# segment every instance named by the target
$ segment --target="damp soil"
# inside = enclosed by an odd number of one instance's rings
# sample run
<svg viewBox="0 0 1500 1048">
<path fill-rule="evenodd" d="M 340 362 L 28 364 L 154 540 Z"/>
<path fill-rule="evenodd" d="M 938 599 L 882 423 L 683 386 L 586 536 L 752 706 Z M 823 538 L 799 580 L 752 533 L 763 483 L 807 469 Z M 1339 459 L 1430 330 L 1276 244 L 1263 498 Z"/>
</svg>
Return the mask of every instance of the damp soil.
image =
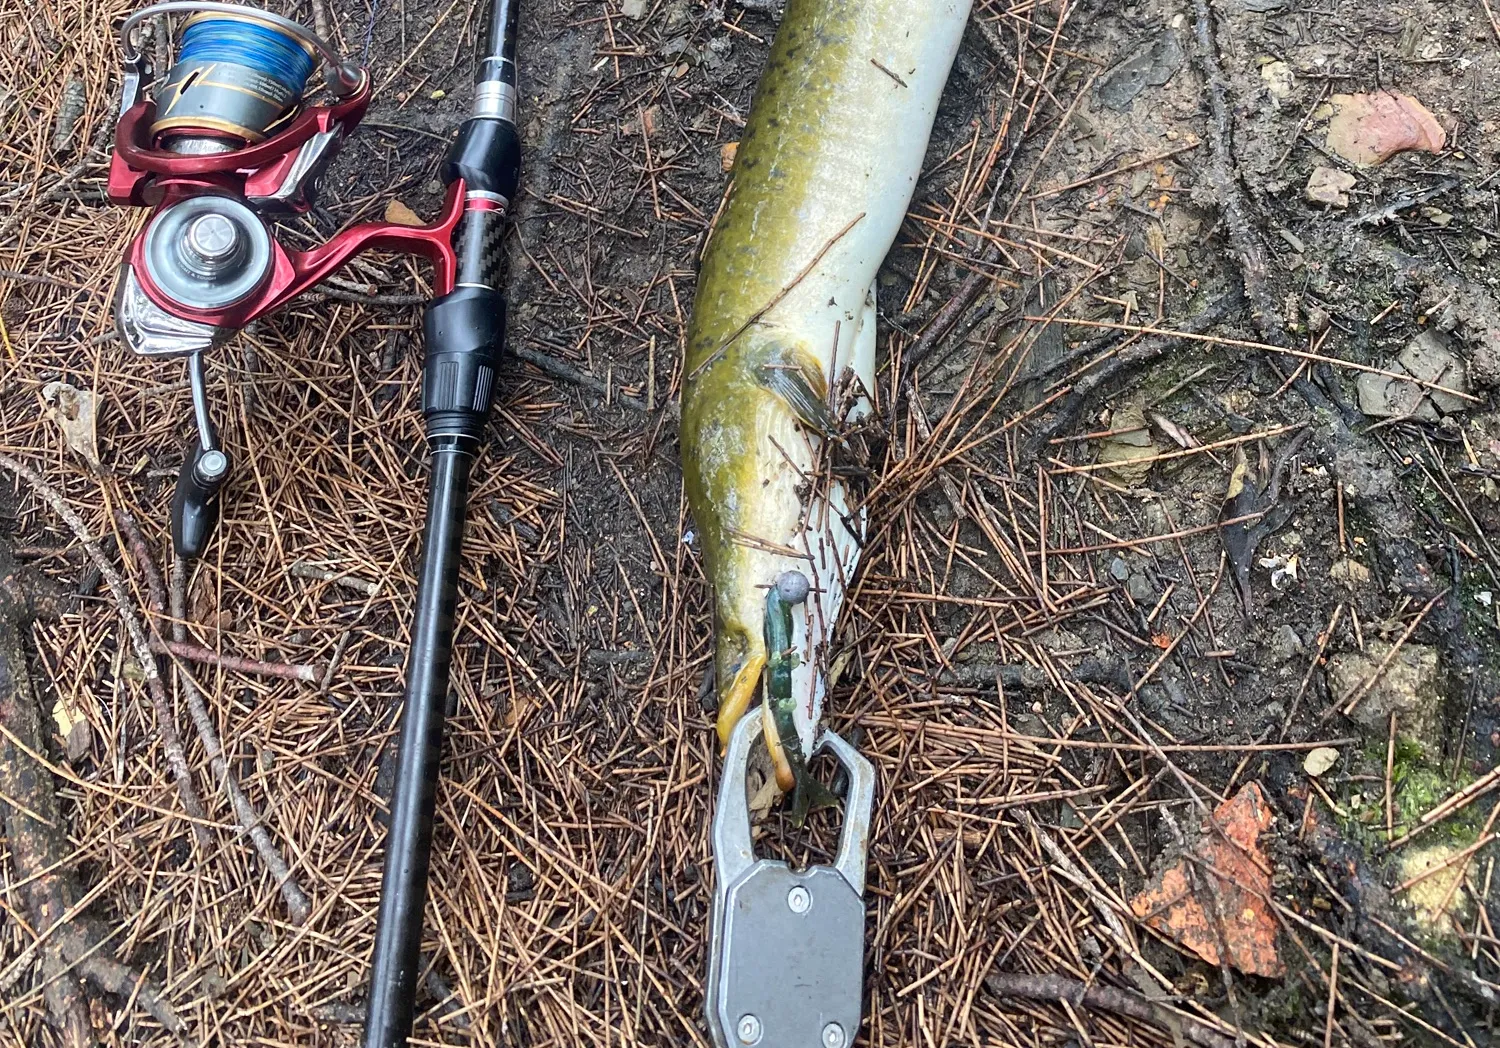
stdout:
<svg viewBox="0 0 1500 1048">
<path fill-rule="evenodd" d="M 1266 280 L 1291 348 L 1382 369 L 1419 333 L 1439 330 L 1470 369 L 1476 400 L 1437 423 L 1363 418 L 1353 370 L 1248 349 L 1262 338 L 1244 309 L 1212 330 L 1218 342 L 1182 342 L 1148 368 L 1124 371 L 1028 461 L 1012 447 L 958 485 L 1011 482 L 1038 462 L 1088 464 L 1121 407 L 1144 405 L 1157 454 L 1227 445 L 1159 464 L 1141 476 L 1054 473 L 1050 481 L 1099 550 L 1084 559 L 1093 578 L 1114 589 L 1107 608 L 1021 631 L 1050 655 L 1052 669 L 1122 685 L 1142 715 L 1175 740 L 1204 743 L 1351 736 L 1339 766 L 1320 782 L 1350 839 L 1370 842 L 1387 773 L 1385 729 L 1334 716 L 1325 656 L 1399 638 L 1441 651 L 1440 734 L 1419 760 L 1438 797 L 1493 768 L 1500 749 L 1500 666 L 1496 662 L 1500 423 L 1481 375 L 1493 354 L 1440 279 L 1377 260 L 1391 248 L 1492 295 L 1499 275 L 1500 47 L 1480 5 L 1227 1 L 1213 5 L 1234 122 L 1230 147 L 1271 265 Z M 512 344 L 567 361 L 611 392 L 550 385 L 551 409 L 516 429 L 502 413 L 491 433 L 496 449 L 552 471 L 581 546 L 537 575 L 549 609 L 523 647 L 649 650 L 664 591 L 655 578 L 688 536 L 670 413 L 697 255 L 724 188 L 721 151 L 737 139 L 776 20 L 775 10 L 668 0 L 629 18 L 612 5 L 532 6 L 523 18 L 525 188 L 512 237 Z M 1071 28 L 1056 96 L 1082 99 L 1061 123 L 1055 110 L 1007 143 L 1012 171 L 997 195 L 1030 192 L 1014 221 L 1054 238 L 1028 257 L 1025 234 L 1013 231 L 988 308 L 996 317 L 924 364 L 920 394 L 933 418 L 952 405 L 975 360 L 1018 338 L 1033 347 L 1013 382 L 1069 353 L 1089 363 L 1129 342 L 1105 329 L 1020 321 L 1087 285 L 1060 313 L 1107 323 L 1174 327 L 1241 285 L 1206 169 L 1211 131 L 1190 3 L 1105 5 Z M 463 12 L 423 3 L 377 23 L 373 66 L 404 65 L 371 112 L 379 132 L 345 155 L 331 213 L 390 187 L 420 210 L 434 208 L 439 141 L 462 116 L 467 98 Z M 913 213 L 944 210 L 967 173 L 964 143 L 990 134 L 1014 80 L 1014 25 L 999 8 L 985 8 L 967 36 L 939 116 Z M 998 701 L 1027 734 L 1047 736 L 1076 713 L 1064 693 L 1033 685 L 982 694 L 1015 653 L 992 641 L 971 643 L 973 610 L 937 604 L 926 621 L 949 665 L 912 684 L 952 717 Z M 1277 877 L 1295 906 L 1360 908 L 1297 829 L 1307 799 L 1300 754 L 1233 752 L 1186 755 L 1181 768 L 1203 782 L 1261 779 L 1278 802 Z M 1441 154 L 1404 154 L 1376 169 L 1358 169 L 1326 149 L 1323 108 L 1332 94 L 1400 90 L 1427 105 L 1449 136 Z M 891 330 L 919 331 L 975 267 L 984 242 L 960 234 L 936 257 L 930 228 L 909 222 L 881 275 L 879 305 Z M 1226 548 L 1217 530 L 1237 452 L 1262 465 L 1302 425 L 1317 433 L 1285 466 L 1277 529 L 1253 552 L 1248 602 L 1226 574 L 1204 582 Z M 1270 1029 L 1295 1030 L 1323 1004 L 1296 978 L 1240 984 L 1240 1006 Z M 903 506 L 976 550 L 987 547 L 986 531 L 932 484 Z M 1369 514 L 1359 489 L 1395 485 L 1415 512 L 1398 553 L 1378 553 L 1391 522 Z M 1448 1037 L 1490 1029 L 1491 1006 L 1461 992 L 1441 1007 L 1414 993 Z M 1222 994 L 1218 972 L 1153 942 L 1148 955 L 1206 997 Z M 1357 443 L 1335 433 L 1287 385 L 1305 374 L 1356 424 Z M 582 609 L 615 603 L 624 578 L 644 616 L 622 616 L 612 637 L 588 639 Z M 1355 176 L 1347 208 L 1309 202 L 1301 190 L 1320 166 Z M 994 593 L 994 576 L 959 557 L 945 577 L 949 596 L 979 600 Z M 1133 683 L 1195 611 L 1206 628 L 1140 686 Z M 845 724 L 859 723 L 859 639 L 852 671 L 834 704 Z M 1372 847 L 1358 850 L 1362 871 L 1390 881 L 1392 865 Z M 1148 821 L 1134 830 L 1143 856 L 1171 853 Z M 1376 917 L 1410 928 L 1401 899 L 1385 896 Z M 516 364 L 509 379 L 527 389 L 548 381 Z M 699 580 L 681 594 L 700 615 L 708 593 Z M 658 406 L 644 413 L 610 404 L 620 394 Z M 893 434 L 908 417 L 886 385 Z M 1180 540 L 1131 547 L 1128 539 L 1181 532 Z M 1431 947 L 1449 958 L 1464 948 L 1439 935 Z M 1410 632 L 1414 615 L 1435 596 L 1438 609 Z M 1026 408 L 1057 386 L 1042 383 L 1020 402 Z M 1473 868 L 1487 893 L 1493 858 Z M 1237 442 L 1259 430 L 1279 430 L 1268 442 Z"/>
</svg>

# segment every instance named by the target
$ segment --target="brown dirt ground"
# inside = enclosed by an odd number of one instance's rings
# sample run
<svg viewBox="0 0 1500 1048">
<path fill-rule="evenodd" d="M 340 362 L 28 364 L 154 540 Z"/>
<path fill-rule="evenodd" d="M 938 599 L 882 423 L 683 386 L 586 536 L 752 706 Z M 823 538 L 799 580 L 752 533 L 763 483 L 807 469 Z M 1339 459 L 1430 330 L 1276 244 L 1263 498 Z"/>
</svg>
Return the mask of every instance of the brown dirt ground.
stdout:
<svg viewBox="0 0 1500 1048">
<path fill-rule="evenodd" d="M 1467 856 L 1452 916 L 1418 929 L 1384 841 L 1403 826 L 1497 764 L 1500 427 L 1480 324 L 1500 277 L 1500 31 L 1481 0 L 1219 0 L 1212 4 L 1233 125 L 1229 144 L 1268 263 L 1269 328 L 1232 296 L 1244 283 L 1210 166 L 1215 138 L 1189 0 L 977 2 L 909 217 L 880 282 L 884 354 L 874 532 L 847 622 L 848 658 L 831 719 L 876 762 L 881 784 L 870 855 L 866 1045 L 1172 1044 L 1166 1028 L 1103 1011 L 996 996 L 983 983 L 990 970 L 1055 973 L 1148 993 L 1260 1044 L 1493 1044 L 1500 944 L 1490 920 L 1493 845 Z M 419 1044 L 699 1044 L 710 877 L 707 826 L 718 769 L 699 686 L 709 655 L 708 601 L 681 492 L 672 409 L 697 256 L 724 189 L 720 148 L 738 138 L 776 14 L 731 3 L 653 0 L 636 20 L 610 1 L 527 5 L 521 45 L 526 172 L 511 245 L 512 361 L 473 496 L 428 924 L 433 975 L 424 989 Z M 205 646 L 255 658 L 338 665 L 326 688 L 209 669 L 198 673 L 236 771 L 316 910 L 299 929 L 241 834 L 196 742 L 188 750 L 215 824 L 211 849 L 195 844 L 166 770 L 150 706 L 107 596 L 33 632 L 44 706 L 69 703 L 91 732 L 60 791 L 79 877 L 119 956 L 152 975 L 204 1044 L 352 1045 L 380 875 L 382 762 L 400 689 L 424 491 L 416 309 L 311 296 L 245 334 L 212 361 L 220 424 L 237 466 L 218 536 L 192 587 L 191 631 Z M 190 412 L 181 364 L 128 359 L 113 338 L 107 301 L 120 251 L 142 217 L 104 203 L 102 154 L 82 152 L 108 125 L 117 78 L 109 29 L 128 5 L 8 0 L 4 11 L 0 448 L 41 471 L 100 534 L 121 506 L 141 519 L 158 557 Z M 442 148 L 468 107 L 471 5 L 407 0 L 374 9 L 369 58 L 379 90 L 368 120 L 325 181 L 321 209 L 284 233 L 300 244 L 381 212 L 390 196 L 431 214 Z M 1268 980 L 1206 966 L 1136 920 L 1128 900 L 1180 853 L 1202 810 L 1250 779 L 1261 782 L 1277 816 L 1267 839 L 1286 976 Z M 1448 331 L 1480 399 L 1448 422 L 1338 426 L 1288 384 L 1304 360 L 1245 343 L 1307 349 L 1345 364 L 1307 369 L 1324 401 L 1352 398 L 1357 367 L 1382 367 L 1422 328 Z M 1347 211 L 1307 204 L 1300 190 L 1325 154 L 1317 108 L 1325 94 L 1386 87 L 1413 94 L 1445 125 L 1449 147 L 1360 173 Z M 1318 653 L 1399 641 L 1440 652 L 1439 734 L 1423 755 L 1339 716 Z M 1248 621 L 1217 529 L 1237 447 L 1258 460 L 1257 432 L 1308 424 L 1314 432 L 1288 464 L 1283 524 L 1255 557 L 1298 557 L 1297 577 L 1279 590 L 1257 562 Z M 34 936 L 8 887 L 0 895 L 0 1043 L 51 1046 L 40 971 L 18 960 Z M 73 585 L 86 573 L 78 544 L 32 495 L 5 482 L 0 524 L 28 560 Z M 100 393 L 103 475 L 90 474 L 43 415 L 42 386 L 59 378 Z M 1135 479 L 1095 469 L 1116 412 L 1143 406 L 1158 451 L 1251 438 L 1158 461 Z M 101 995 L 93 1017 L 102 1044 L 172 1044 L 129 1000 Z M 422 267 L 383 257 L 352 266 L 344 291 L 421 292 Z M 801 833 L 771 817 L 763 845 L 805 860 L 827 855 L 831 818 Z M 1228 301 L 1204 342 L 1024 318 L 1028 315 L 1177 329 Z M 74 154 L 57 156 L 50 141 L 66 78 L 87 88 Z M 1300 751 L 1250 748 L 1348 738 L 1311 803 Z M 1424 835 L 1423 842 L 1474 841 L 1495 800 L 1484 797 Z M 366 5 L 331 4 L 338 38 L 358 54 L 372 16 Z M 373 597 L 290 573 L 307 560 L 378 584 Z M 1289 94 L 1273 99 L 1263 68 L 1279 60 L 1293 73 Z M 988 277 L 961 311 L 944 309 L 973 272 Z M 1391 248 L 1423 262 L 1403 274 L 1379 259 Z M 1351 220 L 1394 202 L 1397 218 L 1376 226 Z M 1329 575 L 1345 559 L 1369 569 L 1350 584 Z M 1142 54 L 1139 95 L 1120 95 Z"/>
</svg>

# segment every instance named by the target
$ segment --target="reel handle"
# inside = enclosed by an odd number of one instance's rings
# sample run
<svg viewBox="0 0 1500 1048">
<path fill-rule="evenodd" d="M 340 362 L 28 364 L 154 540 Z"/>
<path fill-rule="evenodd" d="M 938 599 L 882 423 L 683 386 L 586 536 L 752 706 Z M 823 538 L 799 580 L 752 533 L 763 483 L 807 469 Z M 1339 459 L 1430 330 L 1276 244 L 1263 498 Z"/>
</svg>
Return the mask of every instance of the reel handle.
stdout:
<svg viewBox="0 0 1500 1048">
<path fill-rule="evenodd" d="M 177 555 L 189 561 L 197 559 L 205 551 L 218 518 L 218 496 L 229 474 L 229 457 L 220 449 L 206 449 L 196 440 L 187 450 L 178 478 L 171 506 L 171 533 L 173 548 Z"/>
</svg>

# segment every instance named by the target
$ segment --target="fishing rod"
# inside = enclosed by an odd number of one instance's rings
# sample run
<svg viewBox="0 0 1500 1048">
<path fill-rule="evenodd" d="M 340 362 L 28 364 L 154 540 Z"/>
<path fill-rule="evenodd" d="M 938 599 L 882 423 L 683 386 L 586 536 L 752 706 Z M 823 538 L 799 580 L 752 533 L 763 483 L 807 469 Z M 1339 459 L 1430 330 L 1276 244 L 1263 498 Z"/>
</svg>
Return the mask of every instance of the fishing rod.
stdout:
<svg viewBox="0 0 1500 1048">
<path fill-rule="evenodd" d="M 501 237 L 504 214 L 518 186 L 520 162 L 515 55 L 518 0 L 492 0 L 487 30 L 480 47 L 472 115 L 461 127 L 444 168 L 445 181 L 463 187 L 464 213 L 454 237 L 458 266 L 456 289 L 428 306 L 424 322 L 427 353 L 423 380 L 423 406 L 432 461 L 428 512 L 413 629 L 365 1029 L 365 1048 L 405 1046 L 413 1019 L 443 722 L 449 679 L 459 565 L 471 465 L 480 446 L 504 331 L 504 300 L 498 288 L 502 269 Z"/>
<path fill-rule="evenodd" d="M 322 173 L 370 105 L 370 71 L 297 22 L 257 8 L 208 0 L 166 0 L 130 14 L 121 25 L 122 101 L 107 190 L 113 203 L 150 209 L 148 220 L 124 252 L 114 303 L 117 330 L 127 349 L 146 357 L 186 357 L 197 433 L 185 454 L 171 506 L 173 551 L 188 562 L 204 554 L 217 521 L 219 496 L 232 471 L 229 455 L 219 444 L 208 395 L 204 355 L 246 326 L 315 286 L 364 250 L 414 254 L 433 263 L 434 296 L 424 312 L 425 356 L 421 399 L 431 463 L 429 494 L 365 1028 L 365 1048 L 406 1045 L 412 1026 L 446 694 L 449 682 L 460 554 L 472 465 L 481 447 L 504 338 L 501 241 L 505 215 L 518 187 L 520 165 L 515 54 L 518 0 L 492 0 L 478 52 L 473 106 L 444 162 L 445 201 L 437 221 L 419 228 L 383 222 L 357 224 L 305 252 L 282 245 L 272 220 L 309 211 Z M 174 57 L 161 70 L 139 39 L 149 20 L 182 14 Z M 325 101 L 310 80 L 321 65 Z"/>
</svg>

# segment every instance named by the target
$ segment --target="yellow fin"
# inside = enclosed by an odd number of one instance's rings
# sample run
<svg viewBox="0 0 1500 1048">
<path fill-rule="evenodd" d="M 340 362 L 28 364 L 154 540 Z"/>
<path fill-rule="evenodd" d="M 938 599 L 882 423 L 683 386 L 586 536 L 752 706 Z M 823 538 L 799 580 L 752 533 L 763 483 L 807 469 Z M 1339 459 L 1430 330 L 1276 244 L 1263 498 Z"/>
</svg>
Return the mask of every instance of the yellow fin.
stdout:
<svg viewBox="0 0 1500 1048">
<path fill-rule="evenodd" d="M 727 746 L 730 735 L 748 707 L 758 688 L 762 672 L 768 656 L 762 651 L 749 654 L 735 676 L 733 681 L 721 697 L 716 723 L 721 745 L 721 754 Z"/>
</svg>

